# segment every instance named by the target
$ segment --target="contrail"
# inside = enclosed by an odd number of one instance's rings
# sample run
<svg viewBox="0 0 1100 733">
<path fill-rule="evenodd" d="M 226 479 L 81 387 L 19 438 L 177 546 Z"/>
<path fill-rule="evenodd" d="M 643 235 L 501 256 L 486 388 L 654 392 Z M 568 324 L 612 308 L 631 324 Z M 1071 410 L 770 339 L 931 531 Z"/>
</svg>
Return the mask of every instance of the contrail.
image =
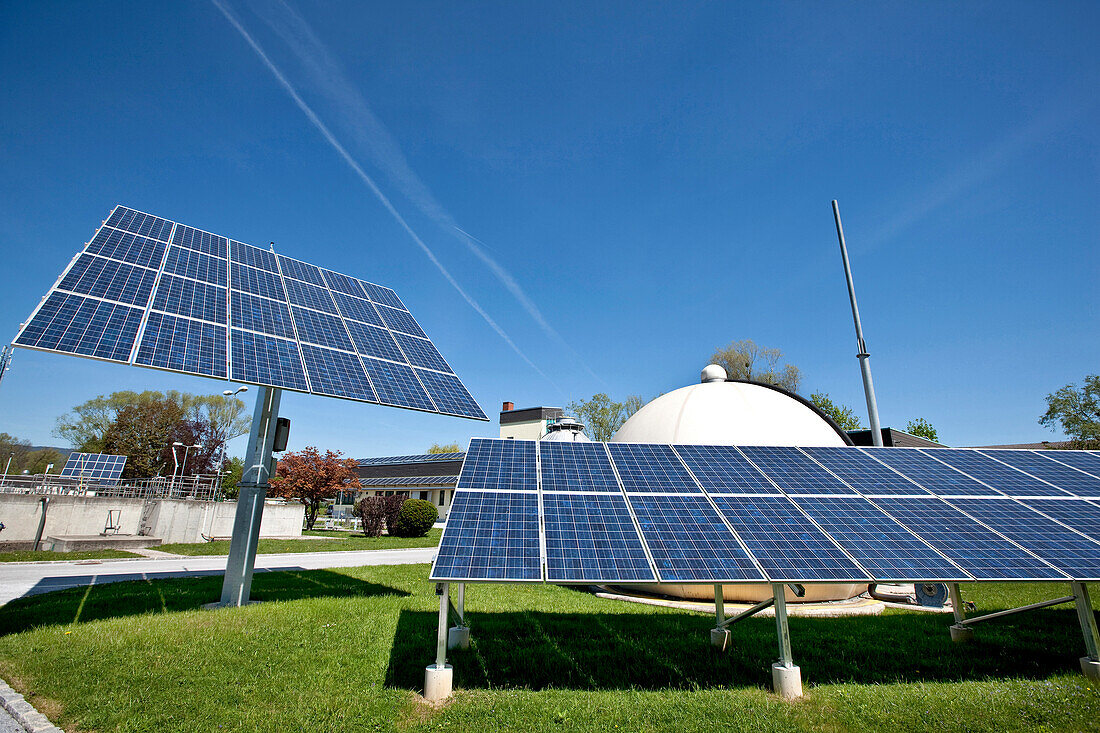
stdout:
<svg viewBox="0 0 1100 733">
<path fill-rule="evenodd" d="M 326 97 L 340 114 L 345 130 L 375 164 L 416 208 L 449 235 L 454 236 L 491 271 L 547 336 L 573 354 L 587 371 L 599 381 L 603 381 L 549 323 L 536 304 L 526 293 L 509 271 L 479 245 L 484 244 L 462 229 L 410 166 L 399 145 L 382 122 L 376 117 L 361 94 L 348 79 L 341 65 L 336 61 L 305 19 L 284 0 L 273 3 L 253 3 L 252 8 L 264 23 L 284 41 L 303 68 L 312 88 Z"/>
<path fill-rule="evenodd" d="M 260 46 L 237 19 L 220 0 L 210 0 L 240 34 L 272 73 L 287 93 L 315 127 L 379 200 L 386 209 L 462 297 L 524 361 L 560 391 L 559 387 L 518 347 L 506 333 L 489 315 L 461 286 L 431 250 L 411 227 L 373 180 L 347 151 L 266 54 Z"/>
</svg>

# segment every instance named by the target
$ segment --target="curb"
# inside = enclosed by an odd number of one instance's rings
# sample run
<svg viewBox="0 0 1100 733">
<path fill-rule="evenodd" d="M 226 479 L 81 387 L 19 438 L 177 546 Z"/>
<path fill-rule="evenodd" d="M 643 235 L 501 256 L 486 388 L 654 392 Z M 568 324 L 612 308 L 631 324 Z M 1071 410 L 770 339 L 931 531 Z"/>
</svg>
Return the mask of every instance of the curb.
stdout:
<svg viewBox="0 0 1100 733">
<path fill-rule="evenodd" d="M 64 733 L 61 729 L 52 724 L 48 719 L 25 700 L 24 696 L 16 692 L 5 682 L 0 679 L 0 704 L 28 733 Z"/>
</svg>

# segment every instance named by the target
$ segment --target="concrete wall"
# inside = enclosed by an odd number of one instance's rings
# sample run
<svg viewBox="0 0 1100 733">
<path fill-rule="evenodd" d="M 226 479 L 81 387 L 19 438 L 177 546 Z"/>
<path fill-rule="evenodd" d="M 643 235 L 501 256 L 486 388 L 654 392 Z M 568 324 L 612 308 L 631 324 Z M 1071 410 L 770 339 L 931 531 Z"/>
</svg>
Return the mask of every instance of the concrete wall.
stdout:
<svg viewBox="0 0 1100 733">
<path fill-rule="evenodd" d="M 164 543 L 204 541 L 202 535 L 226 538 L 231 536 L 236 503 L 202 501 L 53 495 L 50 499 L 43 538 L 52 535 L 96 535 L 104 530 L 109 510 L 120 510 L 120 534 L 142 534 L 161 538 Z M 0 520 L 6 527 L 0 535 L 0 545 L 15 542 L 33 541 L 41 515 L 40 496 L 23 494 L 0 494 Z M 281 503 L 267 502 L 265 506 L 261 527 L 261 537 L 301 536 L 305 506 L 299 503 Z"/>
</svg>

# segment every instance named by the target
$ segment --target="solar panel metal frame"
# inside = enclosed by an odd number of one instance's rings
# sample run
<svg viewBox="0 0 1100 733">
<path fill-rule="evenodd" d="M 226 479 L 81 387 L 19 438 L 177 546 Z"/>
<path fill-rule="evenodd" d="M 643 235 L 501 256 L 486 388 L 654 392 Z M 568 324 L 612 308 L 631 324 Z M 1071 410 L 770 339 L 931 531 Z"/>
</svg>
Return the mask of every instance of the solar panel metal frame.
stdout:
<svg viewBox="0 0 1100 733">
<path fill-rule="evenodd" d="M 69 454 L 59 476 L 93 480 L 105 480 L 116 481 L 121 478 L 128 457 L 110 454 L 73 452 Z"/>
</svg>

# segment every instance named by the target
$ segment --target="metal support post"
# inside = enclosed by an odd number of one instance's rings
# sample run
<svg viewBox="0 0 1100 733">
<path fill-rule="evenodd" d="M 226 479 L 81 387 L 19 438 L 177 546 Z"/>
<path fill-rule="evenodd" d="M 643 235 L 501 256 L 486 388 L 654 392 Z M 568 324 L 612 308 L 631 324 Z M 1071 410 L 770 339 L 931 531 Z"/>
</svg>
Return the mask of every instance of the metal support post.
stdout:
<svg viewBox="0 0 1100 733">
<path fill-rule="evenodd" d="M 1086 656 L 1080 659 L 1082 671 L 1086 676 L 1094 680 L 1100 681 L 1100 633 L 1097 626 L 1095 614 L 1092 608 L 1086 584 L 1082 582 L 1073 582 L 1071 586 L 1075 597 L 1076 607 L 1086 645 Z"/>
<path fill-rule="evenodd" d="M 449 583 L 442 583 L 443 592 L 440 598 L 440 606 L 438 618 L 437 640 L 436 651 L 436 660 L 435 665 L 437 669 L 443 668 L 446 664 L 447 638 L 447 632 L 449 620 Z"/>
<path fill-rule="evenodd" d="M 247 461 L 240 485 L 230 549 L 223 584 L 221 600 L 218 606 L 240 606 L 248 604 L 263 510 L 270 474 L 274 440 L 282 389 L 259 386 L 246 456 Z"/>
<path fill-rule="evenodd" d="M 449 588 L 450 584 L 442 582 L 441 587 L 436 646 L 436 656 L 435 663 L 427 666 L 425 672 L 424 696 L 428 701 L 437 702 L 449 697 L 452 691 L 453 670 L 450 665 L 446 665 L 446 656 L 448 640 L 448 628 L 450 607 Z"/>
<path fill-rule="evenodd" d="M 787 699 L 794 699 L 802 696 L 802 689 L 800 669 L 793 664 L 790 641 L 785 596 L 785 584 L 773 583 L 772 587 L 775 607 L 775 613 L 779 650 L 779 661 L 772 665 L 773 685 L 776 693 Z"/>
<path fill-rule="evenodd" d="M 957 643 L 964 643 L 972 641 L 974 637 L 974 631 L 966 623 L 964 604 L 961 595 L 961 591 L 958 583 L 950 583 L 948 586 L 954 617 L 956 623 L 950 627 L 949 631 L 951 640 Z"/>
<path fill-rule="evenodd" d="M 711 644 L 724 652 L 729 646 L 730 632 L 726 627 L 726 623 L 724 607 L 724 587 L 720 584 L 714 584 L 715 609 L 716 627 L 710 631 L 710 636 Z"/>
<path fill-rule="evenodd" d="M 470 638 L 470 631 L 465 622 L 464 600 L 465 594 L 465 583 L 456 583 L 454 587 L 454 603 L 451 607 L 456 617 L 456 625 L 450 628 L 447 635 L 447 650 L 458 648 L 465 649 L 469 648 Z"/>
</svg>

